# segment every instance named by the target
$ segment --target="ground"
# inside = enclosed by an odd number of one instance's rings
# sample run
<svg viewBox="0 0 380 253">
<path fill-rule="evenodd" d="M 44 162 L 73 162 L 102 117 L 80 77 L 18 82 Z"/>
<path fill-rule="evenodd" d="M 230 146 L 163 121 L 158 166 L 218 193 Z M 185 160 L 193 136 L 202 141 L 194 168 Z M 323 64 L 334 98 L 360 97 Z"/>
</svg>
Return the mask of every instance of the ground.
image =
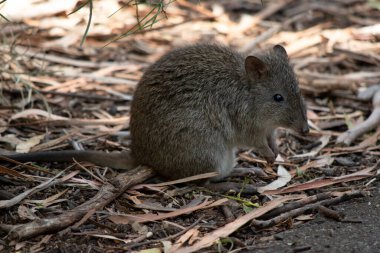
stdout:
<svg viewBox="0 0 380 253">
<path fill-rule="evenodd" d="M 344 213 L 349 222 L 339 222 L 319 216 L 314 220 L 277 234 L 274 236 L 274 240 L 264 243 L 257 244 L 251 249 L 261 253 L 290 252 L 332 252 L 336 253 L 359 252 L 375 253 L 380 251 L 380 221 L 379 217 L 380 209 L 380 193 L 379 184 L 377 183 L 371 196 L 356 200 L 352 200 L 334 207 L 334 210 Z"/>
<path fill-rule="evenodd" d="M 253 252 L 380 252 L 379 186 L 380 134 L 380 73 L 380 31 L 379 0 L 351 0 L 211 1 L 159 1 L 149 4 L 129 5 L 117 0 L 93 1 L 90 23 L 89 2 L 82 8 L 84 1 L 49 0 L 45 1 L 6 1 L 0 4 L 0 151 L 1 155 L 46 151 L 71 150 L 128 151 L 130 146 L 129 116 L 131 100 L 137 84 L 146 68 L 166 52 L 186 44 L 215 41 L 247 54 L 256 55 L 259 50 L 271 50 L 276 43 L 284 46 L 298 79 L 301 92 L 305 97 L 310 133 L 304 136 L 279 128 L 277 141 L 281 155 L 274 164 L 269 164 L 253 150 L 241 149 L 236 154 L 237 166 L 250 168 L 257 173 L 227 179 L 255 192 L 250 194 L 212 191 L 194 184 L 194 178 L 187 178 L 180 182 L 170 182 L 154 175 L 152 169 L 143 166 L 128 172 L 77 161 L 66 163 L 28 161 L 21 163 L 0 157 L 0 252 Z"/>
</svg>

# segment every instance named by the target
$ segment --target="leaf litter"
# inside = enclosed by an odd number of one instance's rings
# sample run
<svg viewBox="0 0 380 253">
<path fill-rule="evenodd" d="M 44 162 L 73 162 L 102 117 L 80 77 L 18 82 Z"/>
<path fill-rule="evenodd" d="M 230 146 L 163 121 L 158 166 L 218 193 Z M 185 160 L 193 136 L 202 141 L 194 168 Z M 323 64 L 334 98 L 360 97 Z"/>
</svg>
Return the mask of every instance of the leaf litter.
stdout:
<svg viewBox="0 0 380 253">
<path fill-rule="evenodd" d="M 67 16 L 81 3 L 74 1 L 60 1 L 30 2 L 6 1 L 0 13 L 11 22 L 0 22 L 1 50 L 0 81 L 1 88 L 0 121 L 0 149 L 2 153 L 23 152 L 78 148 L 92 150 L 119 151 L 126 149 L 130 142 L 128 128 L 130 104 L 137 83 L 146 67 L 172 48 L 187 43 L 215 40 L 249 53 L 278 44 L 285 45 L 300 82 L 300 88 L 307 100 L 309 121 L 312 131 L 307 137 L 280 129 L 278 135 L 282 160 L 277 160 L 272 167 L 250 150 L 239 150 L 236 166 L 254 168 L 262 172 L 243 177 L 228 178 L 234 182 L 247 182 L 257 186 L 258 194 L 247 196 L 234 191 L 224 195 L 206 190 L 193 184 L 194 180 L 210 177 L 210 174 L 169 182 L 145 181 L 155 175 L 151 169 L 143 167 L 129 173 L 85 164 L 30 163 L 22 164 L 10 160 L 0 166 L 0 208 L 2 209 L 0 227 L 6 242 L 0 244 L 0 251 L 17 251 L 43 252 L 59 249 L 75 252 L 92 250 L 102 252 L 196 252 L 215 249 L 227 251 L 222 239 L 228 237 L 243 243 L 232 247 L 237 251 L 256 242 L 246 238 L 266 237 L 287 229 L 286 221 L 305 222 L 314 216 L 305 212 L 332 205 L 349 199 L 369 195 L 371 183 L 378 178 L 380 151 L 379 139 L 380 131 L 378 119 L 379 51 L 378 10 L 366 1 L 330 1 L 325 5 L 318 1 L 284 0 L 276 2 L 208 1 L 197 3 L 176 1 L 165 8 L 158 23 L 150 29 L 137 32 L 105 46 L 110 41 L 136 27 L 136 5 L 124 5 L 119 1 L 94 1 L 93 22 L 83 47 L 78 47 L 87 24 L 88 12 L 84 8 Z M 138 5 L 138 13 L 142 17 L 150 12 L 150 5 Z M 252 231 L 243 237 L 239 231 L 248 229 Z M 21 5 L 30 6 L 27 11 L 22 11 Z M 115 13 L 107 18 L 103 13 Z"/>
</svg>

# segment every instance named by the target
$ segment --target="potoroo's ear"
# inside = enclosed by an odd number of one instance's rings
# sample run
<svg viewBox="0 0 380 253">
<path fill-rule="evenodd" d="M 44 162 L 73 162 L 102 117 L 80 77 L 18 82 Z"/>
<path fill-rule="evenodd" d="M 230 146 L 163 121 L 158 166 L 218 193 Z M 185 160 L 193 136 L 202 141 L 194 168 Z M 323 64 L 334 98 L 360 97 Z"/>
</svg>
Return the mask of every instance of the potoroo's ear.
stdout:
<svg viewBox="0 0 380 253">
<path fill-rule="evenodd" d="M 288 55 L 285 49 L 285 48 L 280 45 L 275 45 L 273 48 L 274 52 L 279 55 L 287 59 L 288 59 Z"/>
<path fill-rule="evenodd" d="M 263 61 L 258 58 L 254 56 L 247 56 L 245 60 L 245 69 L 246 73 L 251 80 L 257 80 L 265 78 L 268 74 L 268 70 L 266 65 Z"/>
</svg>

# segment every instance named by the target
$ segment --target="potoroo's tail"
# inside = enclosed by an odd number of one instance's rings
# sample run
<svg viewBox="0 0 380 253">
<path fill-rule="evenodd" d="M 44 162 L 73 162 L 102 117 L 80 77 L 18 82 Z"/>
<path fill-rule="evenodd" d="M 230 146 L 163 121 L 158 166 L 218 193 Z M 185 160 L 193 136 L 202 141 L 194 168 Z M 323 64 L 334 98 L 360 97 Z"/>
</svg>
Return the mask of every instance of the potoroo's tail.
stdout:
<svg viewBox="0 0 380 253">
<path fill-rule="evenodd" d="M 5 157 L 21 162 L 72 162 L 74 159 L 79 162 L 89 162 L 99 166 L 105 166 L 116 169 L 121 169 L 128 170 L 132 169 L 136 166 L 134 160 L 131 155 L 129 151 L 107 153 L 102 151 L 89 151 L 67 150 L 61 151 L 53 151 L 39 152 L 22 154 L 6 155 L 2 155 Z"/>
</svg>

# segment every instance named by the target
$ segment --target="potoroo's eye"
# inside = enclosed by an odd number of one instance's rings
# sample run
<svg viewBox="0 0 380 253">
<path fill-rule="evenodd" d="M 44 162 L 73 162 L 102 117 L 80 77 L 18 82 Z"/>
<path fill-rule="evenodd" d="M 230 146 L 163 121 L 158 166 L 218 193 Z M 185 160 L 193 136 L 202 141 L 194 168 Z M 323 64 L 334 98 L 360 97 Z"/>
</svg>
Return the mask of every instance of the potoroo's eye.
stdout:
<svg viewBox="0 0 380 253">
<path fill-rule="evenodd" d="M 279 94 L 275 94 L 273 97 L 274 101 L 279 102 L 285 101 L 284 100 L 283 96 Z"/>
</svg>

